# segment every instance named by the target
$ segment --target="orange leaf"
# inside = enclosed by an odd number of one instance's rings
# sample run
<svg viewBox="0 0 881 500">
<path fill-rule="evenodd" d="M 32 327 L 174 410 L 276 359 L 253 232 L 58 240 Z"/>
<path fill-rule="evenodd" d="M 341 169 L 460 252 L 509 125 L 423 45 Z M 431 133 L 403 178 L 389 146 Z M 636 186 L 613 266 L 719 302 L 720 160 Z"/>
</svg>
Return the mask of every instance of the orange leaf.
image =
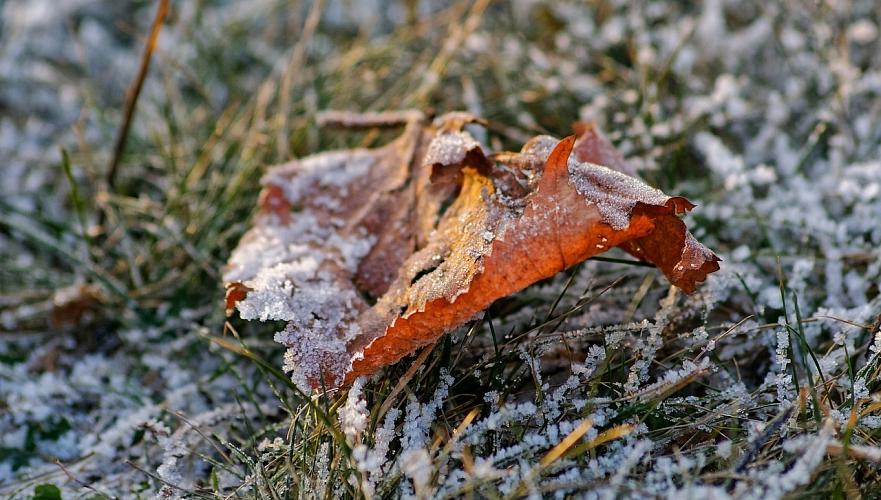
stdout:
<svg viewBox="0 0 881 500">
<path fill-rule="evenodd" d="M 638 180 L 613 146 L 591 125 L 581 125 L 576 136 L 561 141 L 542 135 L 528 142 L 520 152 L 486 156 L 481 146 L 461 128 L 476 118 L 456 112 L 429 124 L 414 118 L 399 138 L 383 148 L 323 153 L 271 169 L 265 177 L 260 216 L 234 252 L 224 278 L 228 285 L 227 306 L 235 304 L 244 319 L 289 321 L 275 339 L 288 346 L 284 366 L 298 385 L 336 387 L 394 362 L 470 320 L 496 300 L 616 246 L 657 265 L 675 285 L 688 292 L 718 267 L 718 258 L 691 236 L 678 216 L 693 207 L 686 199 L 667 196 Z"/>
</svg>

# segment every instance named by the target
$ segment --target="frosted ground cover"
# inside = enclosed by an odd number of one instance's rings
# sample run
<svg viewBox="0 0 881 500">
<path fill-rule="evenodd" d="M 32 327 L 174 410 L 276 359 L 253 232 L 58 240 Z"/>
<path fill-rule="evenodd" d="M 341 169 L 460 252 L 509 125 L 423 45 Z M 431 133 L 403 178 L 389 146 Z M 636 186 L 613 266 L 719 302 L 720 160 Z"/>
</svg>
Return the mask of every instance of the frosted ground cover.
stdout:
<svg viewBox="0 0 881 500">
<path fill-rule="evenodd" d="M 54 484 L 66 499 L 107 495 L 125 497 L 338 495 L 443 497 L 467 494 L 603 497 L 779 498 L 789 494 L 878 493 L 881 345 L 881 55 L 875 2 L 644 2 L 520 2 L 482 6 L 328 2 L 320 19 L 275 1 L 179 3 L 162 32 L 153 70 L 141 98 L 116 195 L 101 186 L 122 104 L 155 5 L 139 2 L 8 0 L 0 6 L 0 165 L 0 492 L 28 499 L 37 485 Z M 284 364 L 272 328 L 230 320 L 248 350 L 224 327 L 219 270 L 248 221 L 261 169 L 295 155 L 377 141 L 370 135 L 319 131 L 311 120 L 320 109 L 391 109 L 426 107 L 470 110 L 513 128 L 474 132 L 486 144 L 510 145 L 539 132 L 563 136 L 572 120 L 595 120 L 650 183 L 699 204 L 688 227 L 724 259 L 722 269 L 692 296 L 677 295 L 653 269 L 594 261 L 496 304 L 487 315 L 424 355 L 425 368 L 409 372 L 409 360 L 346 393 L 306 400 L 274 372 Z M 55 302 L 82 295 L 80 284 L 96 291 L 78 324 L 49 321 Z M 61 166 L 60 145 L 69 151 L 81 214 Z M 553 449 L 570 435 L 578 437 L 566 449 Z"/>
</svg>

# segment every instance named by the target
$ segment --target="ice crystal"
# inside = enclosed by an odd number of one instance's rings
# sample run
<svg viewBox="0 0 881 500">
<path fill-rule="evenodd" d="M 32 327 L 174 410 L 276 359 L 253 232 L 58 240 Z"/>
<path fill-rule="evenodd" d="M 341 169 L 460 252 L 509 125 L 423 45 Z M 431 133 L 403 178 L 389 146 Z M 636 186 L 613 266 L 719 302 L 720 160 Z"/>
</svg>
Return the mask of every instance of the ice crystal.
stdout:
<svg viewBox="0 0 881 500">
<path fill-rule="evenodd" d="M 881 333 L 871 330 L 881 309 L 881 193 L 879 153 L 879 23 L 874 2 L 864 0 L 792 7 L 780 2 L 711 0 L 696 4 L 607 2 L 600 17 L 591 3 L 514 1 L 473 29 L 441 52 L 445 75 L 432 70 L 422 84 L 346 59 L 361 77 L 354 93 L 329 98 L 347 107 L 370 106 L 392 78 L 403 88 L 435 89 L 445 106 L 465 105 L 488 116 L 508 116 L 519 127 L 565 136 L 556 118 L 576 115 L 599 124 L 634 166 L 701 204 L 697 237 L 724 252 L 725 266 L 695 297 L 667 296 L 651 270 L 587 262 L 574 275 L 555 312 L 561 322 L 535 329 L 564 286 L 561 280 L 539 285 L 492 310 L 497 339 L 479 328 L 452 348 L 455 365 L 436 391 L 418 392 L 432 368 L 414 377 L 400 406 L 390 408 L 372 431 L 364 402 L 375 381 L 360 382 L 332 418 L 351 442 L 351 459 L 325 434 L 293 444 L 315 451 L 296 476 L 315 497 L 435 495 L 453 497 L 510 494 L 597 498 L 777 498 L 809 495 L 834 482 L 841 436 L 813 420 L 811 397 L 800 415 L 794 378 L 823 389 L 823 410 L 843 430 L 854 413 L 875 402 L 873 376 L 881 362 Z M 201 488 L 217 477 L 221 495 L 262 489 L 261 475 L 223 445 L 250 426 L 232 422 L 243 412 L 253 422 L 285 420 L 270 383 L 249 384 L 255 370 L 198 340 L 210 322 L 192 310 L 181 315 L 171 303 L 157 305 L 156 321 L 119 330 L 108 343 L 102 328 L 60 333 L 28 332 L 28 320 L 47 314 L 37 303 L 6 307 L 15 294 L 4 285 L 0 315 L 0 371 L 0 493 L 6 495 L 29 477 L 60 485 L 64 498 L 93 494 L 76 481 L 118 498 L 182 494 L 125 462 L 185 488 Z M 54 224 L 72 217 L 69 188 L 58 172 L 58 144 L 72 152 L 75 181 L 83 188 L 92 182 L 83 159 L 110 157 L 109 137 L 141 50 L 135 33 L 146 33 L 154 4 L 97 8 L 94 1 L 11 0 L 1 6 L 0 161 L 3 165 L 4 222 L 33 230 L 35 223 L 17 214 L 36 214 Z M 181 3 L 163 30 L 132 128 L 126 171 L 139 176 L 138 163 L 148 166 L 150 189 L 125 203 L 150 204 L 180 183 L 165 176 L 160 154 L 141 156 L 137 149 L 157 136 L 182 166 L 207 144 L 191 125 L 217 118 L 187 104 L 192 93 L 205 94 L 210 109 L 264 99 L 281 92 L 279 72 L 290 60 L 289 22 L 270 0 L 235 2 Z M 336 282 L 337 273 L 352 273 L 373 243 L 365 234 L 337 236 L 341 221 L 300 212 L 287 229 L 275 220 L 253 239 L 254 246 L 233 256 L 227 279 L 248 283 L 256 290 L 242 305 L 243 317 L 291 322 L 277 338 L 305 346 L 285 360 L 300 384 L 317 374 L 301 371 L 321 352 L 331 357 L 353 332 L 339 310 L 357 297 Z M 297 82 L 286 126 L 305 119 L 328 98 L 319 83 L 338 81 L 333 33 L 364 33 L 365 53 L 381 55 L 377 39 L 399 41 L 390 31 L 417 18 L 435 14 L 427 1 L 409 11 L 391 3 L 329 1 Z M 315 206 L 333 215 L 336 193 L 374 168 L 360 152 L 352 163 L 328 153 L 304 162 L 301 177 L 281 193 L 294 204 L 304 191 L 321 190 Z M 211 176 L 229 159 L 245 169 L 285 139 L 298 151 L 323 147 L 329 139 L 313 128 L 278 139 L 267 133 L 278 117 L 256 113 L 248 125 L 248 146 L 204 149 Z M 607 204 L 604 193 L 628 181 L 600 165 L 572 164 L 569 171 L 577 189 L 601 202 L 600 216 L 614 226 L 627 225 L 621 214 L 634 200 Z M 635 425 L 631 433 L 571 460 L 565 456 L 535 474 L 548 451 L 585 417 L 595 423 L 575 447 L 620 423 Z M 43 256 L 5 226 L 0 229 L 4 280 L 10 268 L 41 275 Z M 881 455 L 869 442 L 881 426 L 881 417 L 867 413 L 857 417 L 848 453 L 848 466 L 862 471 Z M 289 462 L 283 431 L 253 451 L 260 467 Z M 223 57 L 205 57 L 204 49 L 248 30 Z M 545 158 L 557 140 L 544 135 L 523 152 Z M 214 469 L 199 456 L 220 457 L 205 435 L 237 464 Z M 517 130 L 490 130 L 481 143 L 516 142 Z M 652 411 L 662 429 L 639 426 L 643 401 Z M 322 245 L 338 266 L 330 272 L 309 246 Z M 225 179 L 232 193 L 257 184 L 244 176 Z M 187 127 L 169 143 L 161 125 L 169 120 Z M 472 408 L 479 410 L 462 434 L 446 439 Z M 698 372 L 703 378 L 679 393 L 664 393 Z M 236 85 L 209 68 L 228 69 L 234 59 Z M 804 331 L 815 361 L 788 328 Z M 447 163 L 460 158 L 439 146 L 436 157 Z M 404 61 L 419 61 L 406 46 L 395 46 Z M 180 230 L 197 242 L 203 227 Z M 53 460 L 60 458 L 76 480 L 69 480 Z M 79 249 L 79 237 L 63 239 L 62 246 Z M 82 338 L 101 340 L 88 355 Z M 255 392 L 241 397 L 241 375 Z M 515 389 L 499 384 L 523 373 Z M 486 242 L 502 236 L 495 231 L 479 235 Z M 271 85 L 263 92 L 256 83 L 268 76 Z M 537 397 L 532 372 L 545 388 Z M 216 133 L 231 135 L 220 120 Z M 796 324 L 794 296 L 803 322 Z M 163 216 L 173 228 L 177 213 Z M 526 183 L 539 176 L 522 171 Z"/>
<path fill-rule="evenodd" d="M 346 436 L 354 443 L 357 438 L 366 428 L 369 418 L 369 413 L 367 409 L 367 404 L 362 394 L 363 388 L 365 382 L 364 378 L 358 378 L 353 383 L 349 390 L 345 404 L 339 408 L 338 412 L 341 427 Z"/>
</svg>

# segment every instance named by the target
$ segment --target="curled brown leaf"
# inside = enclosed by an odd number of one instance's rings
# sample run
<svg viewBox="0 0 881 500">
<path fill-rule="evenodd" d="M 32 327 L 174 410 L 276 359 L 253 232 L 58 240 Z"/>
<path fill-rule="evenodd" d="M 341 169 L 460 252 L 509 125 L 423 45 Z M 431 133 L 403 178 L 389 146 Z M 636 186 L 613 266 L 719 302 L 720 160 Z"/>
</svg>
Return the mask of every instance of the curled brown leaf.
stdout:
<svg viewBox="0 0 881 500">
<path fill-rule="evenodd" d="M 543 135 L 530 140 L 519 153 L 484 154 L 483 147 L 462 128 L 476 118 L 457 112 L 428 123 L 415 113 L 400 137 L 384 147 L 323 153 L 271 169 L 265 177 L 259 217 L 233 254 L 226 274 L 228 307 L 235 304 L 244 319 L 285 320 L 288 324 L 275 338 L 288 347 L 284 366 L 301 387 L 337 387 L 396 361 L 468 321 L 498 299 L 616 246 L 655 264 L 673 284 L 690 293 L 710 273 L 718 269 L 718 258 L 692 237 L 678 216 L 694 207 L 687 199 L 668 196 L 640 181 L 614 147 L 592 125 L 579 126 L 577 135 L 560 141 Z"/>
</svg>

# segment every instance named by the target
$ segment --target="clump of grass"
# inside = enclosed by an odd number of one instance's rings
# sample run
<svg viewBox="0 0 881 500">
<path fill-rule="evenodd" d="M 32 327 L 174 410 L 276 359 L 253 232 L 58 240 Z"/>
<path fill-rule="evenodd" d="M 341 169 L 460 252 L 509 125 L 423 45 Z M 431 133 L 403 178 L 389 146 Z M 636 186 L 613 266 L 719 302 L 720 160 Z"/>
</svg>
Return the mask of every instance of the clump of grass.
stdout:
<svg viewBox="0 0 881 500">
<path fill-rule="evenodd" d="M 72 89 L 76 104 L 58 102 L 38 133 L 29 129 L 18 95 L 41 97 L 29 71 L 4 77 L 2 125 L 24 146 L 8 149 L 11 185 L 0 202 L 0 399 L 0 491 L 24 497 L 48 482 L 59 485 L 66 495 L 231 497 L 510 496 L 536 495 L 781 497 L 874 495 L 878 484 L 878 373 L 881 368 L 879 270 L 878 122 L 872 75 L 879 66 L 877 44 L 864 36 L 871 2 L 856 2 L 849 12 L 771 2 L 628 5 L 602 1 L 587 4 L 452 2 L 430 7 L 414 2 L 388 2 L 375 13 L 331 2 L 296 6 L 268 0 L 244 10 L 223 1 L 174 6 L 167 17 L 111 189 L 106 180 L 126 87 L 155 6 L 136 2 L 130 12 L 61 11 L 43 26 L 15 16 L 7 29 L 83 47 L 46 63 L 59 88 Z M 281 348 L 271 341 L 275 327 L 224 318 L 219 270 L 251 219 L 262 170 L 268 165 L 325 149 L 380 144 L 388 137 L 381 131 L 343 132 L 317 128 L 315 114 L 324 109 L 467 109 L 505 126 L 490 127 L 484 139 L 496 149 L 514 147 L 535 133 L 567 134 L 574 119 L 596 119 L 651 183 L 702 202 L 690 226 L 726 258 L 726 267 L 692 297 L 670 290 L 653 270 L 616 262 L 590 262 L 493 305 L 480 319 L 349 393 L 301 394 L 280 369 Z M 26 69 L 46 62 L 40 48 L 16 38 Z M 106 78 L 98 59 L 113 62 L 127 78 Z"/>
</svg>

